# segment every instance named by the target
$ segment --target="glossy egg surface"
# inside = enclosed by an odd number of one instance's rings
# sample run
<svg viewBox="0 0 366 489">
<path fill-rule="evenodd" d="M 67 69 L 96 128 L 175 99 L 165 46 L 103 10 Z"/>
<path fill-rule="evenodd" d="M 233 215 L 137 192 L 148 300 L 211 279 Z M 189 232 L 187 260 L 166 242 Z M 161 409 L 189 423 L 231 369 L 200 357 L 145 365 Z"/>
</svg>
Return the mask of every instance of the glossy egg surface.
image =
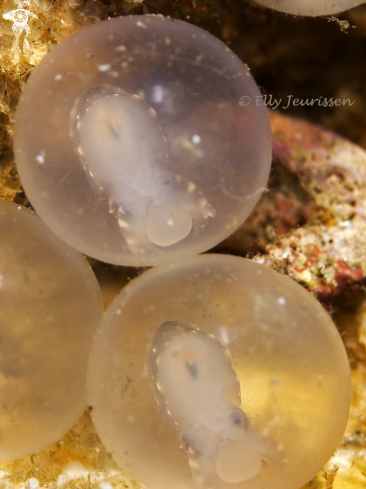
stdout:
<svg viewBox="0 0 366 489">
<path fill-rule="evenodd" d="M 97 430 L 107 449 L 120 466 L 150 489 L 191 489 L 195 487 L 229 489 L 298 489 L 319 471 L 340 443 L 348 417 L 350 401 L 350 368 L 341 338 L 328 315 L 312 295 L 289 278 L 261 265 L 239 257 L 207 254 L 185 260 L 175 265 L 166 265 L 147 271 L 124 288 L 109 308 L 96 336 L 91 355 L 89 374 L 89 400 Z"/>
<path fill-rule="evenodd" d="M 314 16 L 329 15 L 339 13 L 364 3 L 364 0 L 256 0 L 261 4 L 270 8 L 293 15 Z"/>
<path fill-rule="evenodd" d="M 127 16 L 97 23 L 74 34 L 55 47 L 34 70 L 21 97 L 15 124 L 15 152 L 17 165 L 26 193 L 39 215 L 62 240 L 88 255 L 110 263 L 128 265 L 154 265 L 194 255 L 211 248 L 234 231 L 248 216 L 266 186 L 271 162 L 271 135 L 266 109 L 255 102 L 261 94 L 245 65 L 228 47 L 205 31 L 186 22 L 158 16 Z"/>
<path fill-rule="evenodd" d="M 0 425 L 0 460 L 14 460 L 36 452 L 59 440 L 74 424 L 86 408 L 86 368 L 93 335 L 102 317 L 103 304 L 99 287 L 91 268 L 83 256 L 59 240 L 35 214 L 28 209 L 0 199 Z"/>
</svg>

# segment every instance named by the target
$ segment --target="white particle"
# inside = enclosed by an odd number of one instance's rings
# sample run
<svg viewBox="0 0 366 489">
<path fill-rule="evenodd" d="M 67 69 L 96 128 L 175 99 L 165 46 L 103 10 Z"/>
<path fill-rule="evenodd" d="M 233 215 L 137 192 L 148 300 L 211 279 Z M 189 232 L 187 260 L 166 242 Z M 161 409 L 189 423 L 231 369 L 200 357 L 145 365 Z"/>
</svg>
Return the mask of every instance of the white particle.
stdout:
<svg viewBox="0 0 366 489">
<path fill-rule="evenodd" d="M 39 487 L 39 483 L 38 479 L 34 478 L 30 478 L 29 480 L 28 478 L 27 485 L 28 489 L 35 489 Z"/>
<path fill-rule="evenodd" d="M 344 222 L 340 222 L 339 226 L 342 227 L 348 227 L 350 225 L 350 221 L 342 221 Z"/>
<path fill-rule="evenodd" d="M 56 80 L 54 81 L 58 81 L 62 79 L 63 78 L 62 74 L 57 74 L 54 79 Z"/>
<path fill-rule="evenodd" d="M 111 65 L 109 64 L 104 64 L 102 65 L 98 65 L 98 70 L 102 72 L 104 72 L 110 69 L 111 67 Z"/>
<path fill-rule="evenodd" d="M 281 297 L 278 299 L 278 303 L 281 305 L 285 305 L 286 303 L 286 302 L 285 298 Z"/>
<path fill-rule="evenodd" d="M 167 220 L 167 225 L 171 227 L 174 225 L 174 220 L 170 218 L 170 219 Z"/>
<path fill-rule="evenodd" d="M 195 144 L 199 144 L 201 141 L 201 139 L 199 135 L 193 135 L 192 138 L 192 142 Z"/>
<path fill-rule="evenodd" d="M 121 45 L 119 46 L 114 50 L 122 52 L 126 51 L 127 48 L 125 47 L 127 46 Z"/>
<path fill-rule="evenodd" d="M 62 471 L 62 475 L 64 475 L 67 481 L 76 478 L 82 478 L 87 479 L 89 474 L 88 470 L 81 463 L 77 461 L 71 461 L 66 464 Z"/>
<path fill-rule="evenodd" d="M 36 159 L 36 161 L 40 164 L 44 164 L 45 160 L 44 156 L 41 154 L 39 155 L 37 155 L 35 159 Z"/>
<path fill-rule="evenodd" d="M 99 483 L 99 488 L 102 489 L 113 489 L 113 487 L 111 483 L 109 482 L 103 481 Z"/>
<path fill-rule="evenodd" d="M 142 27 L 143 29 L 147 29 L 147 26 L 143 23 L 140 21 L 138 21 L 136 25 L 139 27 Z"/>
<path fill-rule="evenodd" d="M 117 309 L 116 312 L 117 315 L 121 315 L 122 312 L 121 309 Z"/>
<path fill-rule="evenodd" d="M 36 156 L 35 159 L 39 164 L 44 164 L 45 160 L 45 156 L 46 154 L 44 150 L 41 150 L 39 155 Z"/>
</svg>

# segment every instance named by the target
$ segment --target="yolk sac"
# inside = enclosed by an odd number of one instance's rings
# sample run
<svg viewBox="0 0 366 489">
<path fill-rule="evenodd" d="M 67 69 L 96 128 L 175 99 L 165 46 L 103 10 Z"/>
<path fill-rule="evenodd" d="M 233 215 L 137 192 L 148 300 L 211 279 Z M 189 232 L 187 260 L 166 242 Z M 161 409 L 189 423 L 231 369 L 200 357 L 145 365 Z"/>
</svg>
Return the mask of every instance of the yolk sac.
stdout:
<svg viewBox="0 0 366 489">
<path fill-rule="evenodd" d="M 107 449 L 121 467 L 150 489 L 297 489 L 311 479 L 324 465 L 341 441 L 348 416 L 350 401 L 350 369 L 342 341 L 332 321 L 315 298 L 291 279 L 243 258 L 221 255 L 207 254 L 181 261 L 174 265 L 163 265 L 142 274 L 121 291 L 109 308 L 95 337 L 89 364 L 88 384 L 89 400 L 97 430 Z"/>
<path fill-rule="evenodd" d="M 57 441 L 70 429 L 86 408 L 86 370 L 93 335 L 102 317 L 103 304 L 99 287 L 92 270 L 83 256 L 60 241 L 32 211 L 12 203 L 0 200 L 0 395 L 0 461 L 14 460 L 36 452 Z"/>
<path fill-rule="evenodd" d="M 34 70 L 21 97 L 15 123 L 15 150 L 17 166 L 27 195 L 40 216 L 61 239 L 80 251 L 106 262 L 125 265 L 155 265 L 194 255 L 211 248 L 230 234 L 246 219 L 266 186 L 271 162 L 271 135 L 266 109 L 255 103 L 260 93 L 245 64 L 220 41 L 201 29 L 188 23 L 159 16 L 128 16 L 97 23 L 69 37 L 48 54 Z M 244 96 L 252 102 L 245 106 L 240 102 Z"/>
<path fill-rule="evenodd" d="M 259 3 L 267 7 L 289 14 L 307 16 L 316 16 L 329 15 L 339 13 L 364 3 L 364 0 L 255 0 Z"/>
</svg>

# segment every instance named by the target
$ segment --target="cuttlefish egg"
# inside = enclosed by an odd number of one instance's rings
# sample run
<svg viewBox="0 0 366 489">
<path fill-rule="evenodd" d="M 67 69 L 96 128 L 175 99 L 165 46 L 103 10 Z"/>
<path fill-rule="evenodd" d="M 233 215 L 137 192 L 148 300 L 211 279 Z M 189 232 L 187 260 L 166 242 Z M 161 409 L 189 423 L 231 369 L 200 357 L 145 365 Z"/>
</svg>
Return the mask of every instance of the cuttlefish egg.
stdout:
<svg viewBox="0 0 366 489">
<path fill-rule="evenodd" d="M 364 3 L 364 0 L 255 0 L 259 3 L 275 10 L 295 15 L 310 16 L 318 16 L 335 14 L 347 10 Z"/>
<path fill-rule="evenodd" d="M 157 16 L 127 16 L 101 22 L 80 31 L 63 41 L 44 57 L 27 82 L 17 110 L 14 136 L 16 163 L 27 195 L 42 219 L 63 240 L 80 251 L 106 262 L 125 265 L 154 265 L 194 255 L 211 248 L 238 228 L 250 213 L 266 186 L 271 162 L 271 135 L 266 109 L 256 103 L 259 90 L 245 65 L 226 45 L 203 30 L 186 22 Z"/>
<path fill-rule="evenodd" d="M 82 414 L 86 406 L 86 378 L 87 362 L 93 336 L 103 313 L 103 305 L 100 290 L 94 274 L 83 256 L 59 240 L 35 214 L 28 209 L 0 199 L 0 432 L 0 460 L 14 460 L 36 452 L 59 440 L 72 426 Z"/>
<path fill-rule="evenodd" d="M 90 359 L 88 379 L 89 401 L 97 431 L 108 451 L 120 466 L 149 489 L 297 489 L 307 482 L 322 468 L 341 441 L 348 416 L 350 400 L 350 370 L 342 341 L 330 318 L 313 296 L 289 278 L 243 258 L 222 255 L 206 254 L 148 270 L 126 286 L 110 306 L 95 337 Z"/>
</svg>

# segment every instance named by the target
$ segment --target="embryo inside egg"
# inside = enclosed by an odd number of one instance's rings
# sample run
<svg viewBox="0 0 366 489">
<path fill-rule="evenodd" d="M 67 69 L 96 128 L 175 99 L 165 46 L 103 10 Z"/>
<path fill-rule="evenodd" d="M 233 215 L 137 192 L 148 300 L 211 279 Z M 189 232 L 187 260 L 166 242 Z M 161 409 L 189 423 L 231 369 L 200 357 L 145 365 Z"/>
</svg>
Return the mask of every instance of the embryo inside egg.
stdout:
<svg viewBox="0 0 366 489">
<path fill-rule="evenodd" d="M 365 0 L 257 0 L 260 4 L 283 12 L 296 15 L 313 16 L 329 15 L 341 12 L 362 4 Z"/>
<path fill-rule="evenodd" d="M 34 70 L 24 90 L 17 111 L 14 142 L 17 166 L 27 195 L 40 216 L 57 235 L 80 251 L 106 262 L 125 265 L 155 265 L 194 255 L 212 247 L 232 233 L 248 216 L 266 186 L 271 162 L 271 134 L 265 107 L 256 105 L 259 90 L 245 65 L 226 45 L 203 30 L 189 23 L 158 16 L 125 16 L 98 23 L 78 32 L 57 45 Z M 252 101 L 247 105 L 240 103 L 243 97 Z"/>
<path fill-rule="evenodd" d="M 250 431 L 246 416 L 240 408 L 240 383 L 232 364 L 230 352 L 214 335 L 208 334 L 177 321 L 169 321 L 162 324 L 156 332 L 149 357 L 149 365 L 156 397 L 163 419 L 168 420 L 167 427 L 173 422 L 179 434 L 180 444 L 187 456 L 193 480 L 198 487 L 214 487 L 222 481 L 231 483 L 244 481 L 253 478 L 260 470 L 263 460 L 271 458 L 270 444 Z M 280 458 L 276 453 L 275 458 Z"/>
<path fill-rule="evenodd" d="M 189 489 L 198 488 L 233 489 L 297 489 L 311 479 L 330 457 L 341 440 L 348 415 L 350 399 L 350 371 L 342 341 L 330 318 L 313 296 L 289 278 L 243 258 L 220 255 L 201 255 L 174 265 L 165 265 L 145 272 L 121 291 L 108 310 L 96 336 L 90 360 L 88 387 L 93 416 L 99 436 L 118 464 L 140 482 L 152 489 Z"/>
</svg>

